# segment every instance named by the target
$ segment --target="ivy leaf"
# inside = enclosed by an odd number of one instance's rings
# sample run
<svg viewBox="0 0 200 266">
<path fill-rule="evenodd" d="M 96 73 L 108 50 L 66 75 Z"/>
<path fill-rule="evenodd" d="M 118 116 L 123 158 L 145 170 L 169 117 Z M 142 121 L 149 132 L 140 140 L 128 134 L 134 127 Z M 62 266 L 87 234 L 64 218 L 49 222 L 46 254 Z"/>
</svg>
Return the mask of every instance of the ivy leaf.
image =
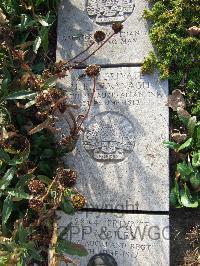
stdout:
<svg viewBox="0 0 200 266">
<path fill-rule="evenodd" d="M 45 149 L 44 149 L 40 157 L 40 159 L 47 159 L 53 157 L 54 153 L 54 150 L 49 148 Z"/>
<path fill-rule="evenodd" d="M 71 214 L 72 216 L 75 212 L 75 211 L 71 202 L 71 201 L 66 198 L 63 198 L 62 201 L 61 205 L 61 209 L 67 214 Z"/>
<path fill-rule="evenodd" d="M 23 258 L 19 261 L 18 262 L 16 266 L 26 266 L 24 261 Z"/>
<path fill-rule="evenodd" d="M 177 195 L 176 190 L 176 189 L 177 188 L 173 187 L 170 192 L 170 203 L 174 206 L 176 207 L 178 203 Z"/>
<path fill-rule="evenodd" d="M 200 151 L 196 152 L 193 153 L 192 164 L 194 167 L 200 167 Z"/>
<path fill-rule="evenodd" d="M 199 191 L 200 189 L 200 173 L 199 172 L 197 173 L 190 178 L 190 181 L 192 188 Z"/>
<path fill-rule="evenodd" d="M 57 80 L 57 76 L 53 76 L 49 78 L 48 78 L 44 84 L 43 89 L 46 89 L 55 85 Z"/>
<path fill-rule="evenodd" d="M 42 27 L 42 28 L 39 33 L 39 34 L 41 38 L 41 45 L 45 52 L 47 52 L 49 47 L 48 48 L 49 42 L 49 28 L 45 27 Z"/>
<path fill-rule="evenodd" d="M 197 120 L 196 116 L 194 116 L 190 118 L 188 124 L 188 130 L 189 136 L 192 136 L 193 135 Z"/>
<path fill-rule="evenodd" d="M 181 145 L 178 149 L 178 151 L 182 150 L 186 148 L 190 147 L 193 141 L 193 138 L 189 138 L 188 140 Z"/>
<path fill-rule="evenodd" d="M 16 171 L 16 169 L 17 168 L 13 167 L 9 169 L 8 169 L 6 173 L 4 175 L 0 181 L 0 190 L 4 190 L 8 187 L 10 183 L 13 178 Z"/>
<path fill-rule="evenodd" d="M 177 164 L 177 170 L 180 174 L 182 179 L 186 180 L 185 179 L 185 177 L 189 176 L 190 174 L 194 172 L 194 170 L 192 166 L 190 165 L 192 164 L 187 164 L 184 162 Z"/>
<path fill-rule="evenodd" d="M 187 111 L 180 107 L 177 108 L 177 113 L 180 120 L 187 128 L 188 126 L 188 124 L 191 116 Z"/>
<path fill-rule="evenodd" d="M 175 178 L 173 189 L 172 187 L 172 189 L 170 195 L 170 201 L 174 206 L 178 208 L 179 207 L 183 207 L 180 197 L 179 186 L 178 182 L 177 182 Z"/>
<path fill-rule="evenodd" d="M 37 178 L 38 179 L 48 185 L 50 185 L 52 182 L 52 180 L 46 176 L 42 175 L 38 175 Z"/>
<path fill-rule="evenodd" d="M 18 230 L 19 243 L 21 244 L 25 244 L 23 243 L 27 242 L 29 233 L 28 232 L 24 227 L 22 223 L 20 223 Z"/>
<path fill-rule="evenodd" d="M 15 197 L 15 200 L 29 199 L 30 197 L 31 196 L 27 193 L 26 193 L 20 189 L 14 189 L 12 190 L 7 190 L 8 195 Z"/>
<path fill-rule="evenodd" d="M 11 94 L 6 97 L 6 100 L 22 100 L 27 99 L 31 100 L 35 99 L 35 98 L 37 94 L 37 93 L 30 92 L 26 91 L 17 91 L 19 92 L 15 92 Z"/>
<path fill-rule="evenodd" d="M 29 102 L 25 104 L 24 108 L 27 109 L 34 105 L 35 105 L 36 101 L 34 100 L 30 101 Z"/>
<path fill-rule="evenodd" d="M 71 228 L 72 223 L 71 222 L 65 227 L 64 228 L 59 235 L 59 239 L 62 240 L 63 240 L 63 239 L 67 234 Z"/>
<path fill-rule="evenodd" d="M 183 206 L 191 208 L 197 208 L 198 206 L 198 201 L 193 199 L 191 194 L 187 186 L 185 185 L 184 189 L 181 189 L 180 192 L 181 201 L 183 205 Z"/>
<path fill-rule="evenodd" d="M 61 253 L 66 253 L 70 255 L 85 256 L 89 255 L 88 254 L 88 252 L 85 247 L 79 244 L 73 243 L 69 241 L 65 240 L 61 240 L 59 241 L 58 241 L 56 249 L 57 252 L 63 254 Z"/>
<path fill-rule="evenodd" d="M 165 141 L 162 143 L 166 146 L 165 147 L 176 150 L 180 147 L 180 145 L 174 142 L 170 141 Z"/>
<path fill-rule="evenodd" d="M 43 27 L 47 27 L 50 26 L 42 17 L 38 16 L 37 17 L 38 21 Z"/>
<path fill-rule="evenodd" d="M 34 53 L 37 54 L 38 50 L 39 49 L 42 42 L 41 37 L 38 36 L 35 40 L 34 42 L 33 49 Z"/>
<path fill-rule="evenodd" d="M 2 149 L 0 149 L 0 160 L 2 160 L 6 162 L 7 163 L 9 163 L 10 159 L 10 156 Z"/>
<path fill-rule="evenodd" d="M 12 198 L 9 194 L 9 196 L 7 196 L 3 203 L 2 218 L 2 225 L 5 225 L 7 222 L 12 212 L 13 208 L 13 203 L 11 199 Z"/>
<path fill-rule="evenodd" d="M 4 94 L 2 95 L 6 95 L 8 91 L 8 88 L 10 80 L 9 78 L 5 78 L 2 82 L 1 87 L 1 92 Z"/>
<path fill-rule="evenodd" d="M 196 132 L 196 139 L 197 137 L 196 145 L 199 149 L 200 147 L 200 125 L 198 125 Z"/>
<path fill-rule="evenodd" d="M 3 266 L 7 266 L 8 264 L 8 260 L 9 260 L 8 256 L 1 256 L 0 259 L 0 265 Z"/>
<path fill-rule="evenodd" d="M 35 249 L 34 244 L 33 242 L 28 242 L 30 243 L 25 243 L 27 244 L 23 245 L 27 250 L 27 251 L 31 258 L 32 258 L 37 261 L 42 262 L 43 260 L 42 256 L 41 256 L 37 250 Z"/>
<path fill-rule="evenodd" d="M 4 106 L 0 106 L 0 125 L 1 127 L 9 122 L 11 122 L 11 116 L 9 111 Z"/>
<path fill-rule="evenodd" d="M 28 181 L 34 176 L 32 174 L 28 174 L 26 175 L 20 176 L 20 178 L 18 182 L 15 187 L 17 188 L 15 189 L 19 188 L 22 189 L 26 184 L 27 186 Z"/>
</svg>

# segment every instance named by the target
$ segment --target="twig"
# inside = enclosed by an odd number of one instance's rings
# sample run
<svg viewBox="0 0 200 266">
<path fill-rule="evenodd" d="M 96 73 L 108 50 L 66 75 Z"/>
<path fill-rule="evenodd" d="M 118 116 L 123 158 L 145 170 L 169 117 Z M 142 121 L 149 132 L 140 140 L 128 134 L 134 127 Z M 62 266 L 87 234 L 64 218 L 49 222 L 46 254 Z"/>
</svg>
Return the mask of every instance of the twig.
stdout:
<svg viewBox="0 0 200 266">
<path fill-rule="evenodd" d="M 65 67 L 67 68 L 63 70 L 67 71 L 65 72 L 70 71 L 79 66 L 88 59 L 92 56 L 107 43 L 116 33 L 114 32 L 103 42 L 102 42 L 100 46 L 97 47 L 99 48 L 97 48 L 89 55 L 81 61 L 73 65 L 69 66 Z M 90 47 L 87 49 L 86 47 L 86 50 L 85 50 L 72 59 L 67 62 L 63 62 L 65 63 L 60 65 L 63 66 L 76 58 L 81 54 L 85 52 L 85 51 L 89 49 Z M 57 76 L 60 74 L 56 74 Z"/>
<path fill-rule="evenodd" d="M 93 55 L 107 43 L 116 33 L 114 32 L 103 42 L 102 43 L 102 44 L 89 55 L 84 59 L 82 61 L 78 62 L 78 64 L 74 66 L 77 66 L 81 64 L 91 57 Z"/>
<path fill-rule="evenodd" d="M 56 254 L 56 246 L 58 238 L 58 226 L 56 220 L 56 218 L 54 218 L 53 227 L 52 237 L 50 242 L 49 257 L 49 266 L 57 266 L 58 264 L 58 262 Z"/>
<path fill-rule="evenodd" d="M 91 109 L 92 104 L 96 90 L 96 77 L 94 77 L 93 84 L 93 88 L 92 95 L 91 97 L 88 105 L 88 109 L 80 124 L 78 128 L 78 132 L 79 131 L 83 123 L 88 116 Z"/>
<path fill-rule="evenodd" d="M 55 177 L 49 186 L 47 191 L 43 197 L 42 196 L 41 201 L 44 201 L 48 195 L 52 187 L 57 180 L 57 178 Z"/>
<path fill-rule="evenodd" d="M 76 262 L 72 260 L 68 257 L 66 257 L 63 255 L 64 256 L 56 254 L 56 256 L 57 256 L 59 261 L 62 261 L 66 263 L 67 266 L 69 263 L 75 264 L 73 265 L 78 266 L 77 262 Z"/>
<path fill-rule="evenodd" d="M 40 218 L 35 220 L 31 225 L 34 227 L 37 227 L 43 222 L 47 219 L 53 217 L 54 217 L 55 213 L 55 209 L 53 208 L 49 210 L 48 209 L 47 213 L 42 216 L 40 216 Z"/>
<path fill-rule="evenodd" d="M 82 51 L 72 58 L 70 60 L 66 61 L 65 61 L 60 65 L 61 67 L 67 64 L 68 64 L 77 58 L 81 55 L 85 53 L 87 51 L 93 46 L 95 42 L 93 40 L 86 49 Z"/>
</svg>

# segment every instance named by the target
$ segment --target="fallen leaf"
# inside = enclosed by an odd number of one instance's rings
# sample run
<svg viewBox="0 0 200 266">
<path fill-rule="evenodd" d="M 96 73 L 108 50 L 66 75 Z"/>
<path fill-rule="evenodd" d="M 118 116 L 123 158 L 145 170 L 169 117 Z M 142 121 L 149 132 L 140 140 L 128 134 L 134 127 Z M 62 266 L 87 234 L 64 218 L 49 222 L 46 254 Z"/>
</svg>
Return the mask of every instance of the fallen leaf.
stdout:
<svg viewBox="0 0 200 266">
<path fill-rule="evenodd" d="M 178 182 L 180 176 L 180 172 L 179 171 L 175 171 L 175 177 Z"/>
<path fill-rule="evenodd" d="M 177 143 L 181 143 L 182 142 L 187 138 L 187 134 L 182 134 L 179 132 L 177 133 L 172 133 L 171 136 L 173 140 Z"/>
<path fill-rule="evenodd" d="M 22 87 L 26 85 L 30 76 L 31 75 L 27 72 L 25 72 L 22 76 L 20 82 Z"/>
<path fill-rule="evenodd" d="M 174 110 L 172 111 L 177 111 L 177 108 L 182 108 L 184 109 L 186 105 L 185 106 L 185 101 L 183 96 L 180 90 L 178 89 L 177 89 L 173 91 L 172 94 L 173 95 L 169 95 L 168 100 L 168 106 L 172 108 Z"/>
<path fill-rule="evenodd" d="M 187 30 L 189 34 L 189 35 L 193 36 L 197 36 L 200 35 L 200 27 L 194 26 L 191 27 Z"/>
<path fill-rule="evenodd" d="M 178 106 L 177 111 L 179 115 L 180 116 L 186 118 L 188 118 L 188 120 L 191 116 L 187 111 L 180 107 L 179 108 Z"/>
<path fill-rule="evenodd" d="M 25 49 L 30 46 L 33 45 L 34 42 L 32 41 L 29 41 L 25 42 L 16 46 L 16 47 L 21 49 Z"/>
<path fill-rule="evenodd" d="M 52 123 L 52 119 L 47 119 L 47 120 L 40 124 L 35 127 L 28 132 L 29 136 L 30 135 L 34 134 L 44 129 L 45 128 L 51 127 Z"/>
<path fill-rule="evenodd" d="M 4 13 L 3 12 L 3 11 L 0 7 L 0 25 L 4 25 L 8 22 Z"/>
</svg>

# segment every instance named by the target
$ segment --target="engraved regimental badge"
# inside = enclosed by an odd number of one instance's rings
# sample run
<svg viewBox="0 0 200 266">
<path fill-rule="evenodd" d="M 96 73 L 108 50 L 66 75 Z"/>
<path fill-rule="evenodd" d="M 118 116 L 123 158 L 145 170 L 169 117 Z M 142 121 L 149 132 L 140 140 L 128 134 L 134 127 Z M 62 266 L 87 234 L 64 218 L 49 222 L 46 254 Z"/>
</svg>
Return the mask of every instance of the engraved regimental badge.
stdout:
<svg viewBox="0 0 200 266">
<path fill-rule="evenodd" d="M 122 22 L 126 20 L 132 13 L 135 5 L 134 4 L 134 0 L 87 0 L 86 5 L 87 12 L 89 17 L 94 20 L 97 24 L 107 24 L 117 22 Z"/>
<path fill-rule="evenodd" d="M 83 138 L 83 145 L 86 150 L 94 160 L 104 162 L 119 162 L 124 160 L 133 150 L 135 142 L 134 139 L 134 129 L 132 123 L 124 116 L 116 112 L 104 112 L 97 115 L 90 121 Z"/>
</svg>

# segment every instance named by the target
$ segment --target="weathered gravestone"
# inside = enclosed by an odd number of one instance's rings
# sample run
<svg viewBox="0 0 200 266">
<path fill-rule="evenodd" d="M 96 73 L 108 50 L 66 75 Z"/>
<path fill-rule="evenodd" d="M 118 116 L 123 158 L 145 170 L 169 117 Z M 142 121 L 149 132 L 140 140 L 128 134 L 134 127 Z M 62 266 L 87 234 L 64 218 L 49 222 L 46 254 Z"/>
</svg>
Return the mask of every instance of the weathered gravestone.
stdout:
<svg viewBox="0 0 200 266">
<path fill-rule="evenodd" d="M 124 28 L 122 32 L 114 37 L 100 50 L 86 61 L 85 64 L 96 63 L 102 64 L 102 68 L 97 80 L 95 95 L 89 115 L 84 122 L 84 131 L 79 138 L 76 149 L 65 158 L 68 166 L 77 170 L 79 174 L 77 189 L 87 197 L 87 209 L 95 209 L 97 212 L 83 212 L 71 217 L 61 213 L 60 230 L 71 222 L 68 239 L 85 245 L 89 252 L 87 257 L 79 259 L 81 266 L 106 265 L 130 266 L 169 265 L 168 217 L 167 213 L 169 209 L 168 196 L 168 151 L 163 146 L 162 142 L 168 138 L 168 110 L 166 106 L 168 91 L 167 81 L 160 81 L 157 73 L 150 75 L 142 75 L 140 66 L 136 67 L 128 63 L 141 64 L 148 53 L 152 48 L 148 34 L 148 25 L 142 17 L 143 9 L 149 5 L 146 0 L 66 0 L 61 2 L 59 14 L 57 60 L 71 58 L 88 47 L 96 30 L 104 30 L 109 36 L 113 22 L 123 22 Z M 91 98 L 93 87 L 93 80 L 84 74 L 84 69 L 77 69 L 70 72 L 66 78 L 58 81 L 58 85 L 64 89 L 71 103 L 76 103 L 80 105 L 77 114 L 86 114 L 88 107 L 88 102 Z M 61 133 L 69 134 L 67 112 L 59 123 Z M 135 211 L 145 211 L 150 214 L 129 213 Z M 165 211 L 166 215 L 157 215 L 156 211 Z M 86 57 L 95 47 L 86 52 L 82 58 Z M 119 213 L 112 213 L 108 210 L 118 210 Z M 98 212 L 98 209 L 106 210 L 106 213 Z"/>
<path fill-rule="evenodd" d="M 66 239 L 83 245 L 87 248 L 89 255 L 83 258 L 73 257 L 78 260 L 80 266 L 93 266 L 97 265 L 116 266 L 153 266 L 161 265 L 165 266 L 169 265 L 169 236 L 168 217 L 159 215 L 130 214 L 108 213 L 101 213 L 96 212 L 92 213 L 77 213 L 75 217 L 73 216 L 62 215 L 60 222 L 60 231 L 67 225 L 69 225 L 69 230 Z M 106 254 L 110 254 L 107 258 Z"/>
<path fill-rule="evenodd" d="M 69 166 L 78 170 L 79 174 L 77 186 L 82 193 L 87 197 L 87 208 L 106 209 L 139 210 L 158 211 L 168 211 L 168 150 L 164 148 L 163 143 L 168 137 L 168 109 L 166 105 L 168 89 L 166 81 L 159 81 L 157 74 L 151 75 L 142 75 L 140 67 L 118 67 L 116 68 L 102 68 L 100 74 L 97 79 L 96 92 L 93 105 L 90 113 L 85 123 L 85 131 L 81 136 L 78 142 L 77 147 L 73 152 L 68 154 L 66 161 Z M 81 108 L 76 111 L 85 114 L 88 108 L 88 102 L 92 94 L 93 80 L 87 76 L 83 76 L 84 70 L 75 70 L 58 84 L 66 90 L 66 94 L 69 95 L 71 103 L 81 104 Z M 63 122 L 59 124 L 62 128 L 62 133 L 67 133 L 67 126 L 64 117 Z"/>
<path fill-rule="evenodd" d="M 124 28 L 122 32 L 112 38 L 106 46 L 86 62 L 91 63 L 113 64 L 124 63 L 143 63 L 144 58 L 152 47 L 148 34 L 148 24 L 142 16 L 144 8 L 148 8 L 148 1 L 144 0 L 120 0 L 116 1 L 110 0 L 67 0 L 61 1 L 58 24 L 58 49 L 57 47 L 58 57 L 64 59 L 68 59 L 76 55 L 88 46 L 92 40 L 94 32 L 97 30 L 103 30 L 109 35 L 112 31 L 111 26 L 113 22 L 121 21 L 124 24 Z"/>
</svg>

